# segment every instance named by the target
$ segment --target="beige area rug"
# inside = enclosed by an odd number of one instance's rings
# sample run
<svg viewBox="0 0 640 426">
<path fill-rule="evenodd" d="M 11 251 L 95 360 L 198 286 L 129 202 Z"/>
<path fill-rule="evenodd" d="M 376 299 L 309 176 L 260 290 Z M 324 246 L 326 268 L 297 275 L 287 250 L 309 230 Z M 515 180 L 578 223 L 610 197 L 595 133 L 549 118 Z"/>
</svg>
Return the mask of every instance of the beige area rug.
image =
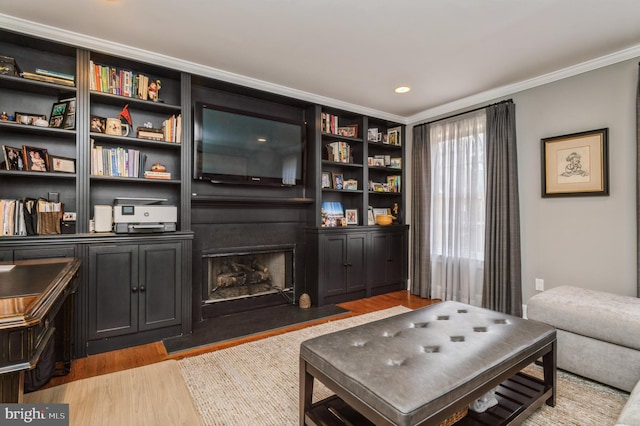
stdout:
<svg viewBox="0 0 640 426">
<path fill-rule="evenodd" d="M 390 309 L 327 323 L 205 354 L 180 360 L 179 365 L 190 392 L 205 425 L 245 425 L 278 426 L 298 424 L 299 378 L 299 345 L 306 339 L 409 311 L 410 309 L 399 306 Z M 626 393 L 558 371 L 558 394 L 556 408 L 542 407 L 522 424 L 529 426 L 592 426 L 614 425 L 616 419 L 628 397 Z M 330 391 L 316 381 L 314 388 L 314 401 L 331 395 Z M 531 366 L 528 372 L 540 375 L 539 367 Z"/>
</svg>

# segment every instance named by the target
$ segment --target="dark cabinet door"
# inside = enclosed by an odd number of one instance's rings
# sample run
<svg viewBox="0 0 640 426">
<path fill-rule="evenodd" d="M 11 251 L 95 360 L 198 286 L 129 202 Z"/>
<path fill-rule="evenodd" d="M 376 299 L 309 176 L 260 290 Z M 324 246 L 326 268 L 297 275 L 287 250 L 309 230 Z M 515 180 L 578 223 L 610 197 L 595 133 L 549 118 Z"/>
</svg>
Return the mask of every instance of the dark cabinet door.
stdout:
<svg viewBox="0 0 640 426">
<path fill-rule="evenodd" d="M 98 339 L 136 332 L 138 328 L 138 296 L 139 292 L 138 271 L 138 245 L 109 245 L 105 246 L 89 246 L 89 265 L 87 269 L 90 273 L 88 294 L 89 302 L 89 331 L 88 335 L 89 339 Z"/>
<path fill-rule="evenodd" d="M 370 238 L 369 255 L 369 285 L 375 295 L 375 289 L 379 287 L 384 287 L 397 284 L 401 289 L 406 280 L 406 232 L 403 230 L 399 231 L 394 230 L 390 231 L 381 231 L 372 233 Z"/>
<path fill-rule="evenodd" d="M 139 292 L 140 303 L 139 318 L 139 327 L 140 331 L 180 324 L 182 300 L 181 296 L 182 268 L 182 243 L 164 243 L 162 244 L 145 244 L 139 246 L 140 263 L 139 278 L 140 285 Z"/>
<path fill-rule="evenodd" d="M 366 288 L 367 276 L 367 261 L 366 257 L 367 233 L 358 233 L 356 234 L 347 234 L 347 242 L 346 263 L 347 267 L 346 288 L 347 292 L 360 290 Z"/>
<path fill-rule="evenodd" d="M 368 253 L 370 261 L 369 276 L 369 286 L 373 288 L 385 285 L 387 281 L 388 247 L 388 234 L 376 232 L 371 234 L 370 244 Z"/>
<path fill-rule="evenodd" d="M 346 268 L 347 248 L 347 239 L 345 234 L 337 234 L 335 235 L 326 235 L 322 236 L 320 253 L 322 260 L 319 280 L 320 282 L 320 297 L 329 296 L 346 293 L 347 272 Z"/>
</svg>

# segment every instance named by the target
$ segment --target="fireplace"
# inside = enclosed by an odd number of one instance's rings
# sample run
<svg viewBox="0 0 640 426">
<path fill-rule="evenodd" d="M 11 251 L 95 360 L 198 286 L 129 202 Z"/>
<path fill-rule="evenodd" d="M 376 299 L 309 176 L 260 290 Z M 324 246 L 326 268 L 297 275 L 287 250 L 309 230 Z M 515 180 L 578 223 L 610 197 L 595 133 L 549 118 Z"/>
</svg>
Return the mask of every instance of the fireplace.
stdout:
<svg viewBox="0 0 640 426">
<path fill-rule="evenodd" d="M 205 304 L 236 304 L 250 310 L 251 306 L 262 307 L 268 298 L 272 299 L 276 297 L 283 303 L 294 303 L 294 245 L 243 247 L 235 248 L 217 249 L 213 251 L 203 252 L 203 285 L 203 300 Z"/>
</svg>

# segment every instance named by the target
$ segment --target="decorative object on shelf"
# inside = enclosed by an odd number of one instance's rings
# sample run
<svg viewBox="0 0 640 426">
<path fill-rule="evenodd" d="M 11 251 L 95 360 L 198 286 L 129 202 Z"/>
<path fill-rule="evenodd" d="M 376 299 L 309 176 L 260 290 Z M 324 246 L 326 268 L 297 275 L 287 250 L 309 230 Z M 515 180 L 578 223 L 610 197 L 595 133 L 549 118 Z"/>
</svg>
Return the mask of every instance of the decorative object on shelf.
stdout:
<svg viewBox="0 0 640 426">
<path fill-rule="evenodd" d="M 15 170 L 20 171 L 24 170 L 23 149 L 3 145 L 2 147 L 5 161 L 4 162 L 6 170 Z"/>
<path fill-rule="evenodd" d="M 151 171 L 156 172 L 166 172 L 166 166 L 159 162 L 155 162 L 151 167 Z"/>
<path fill-rule="evenodd" d="M 322 172 L 321 183 L 321 188 L 331 188 L 332 186 L 331 180 L 331 176 L 330 172 Z"/>
<path fill-rule="evenodd" d="M 340 190 L 344 189 L 344 179 L 343 174 L 339 173 L 332 173 L 333 189 L 337 189 Z"/>
<path fill-rule="evenodd" d="M 68 102 L 58 102 L 53 104 L 48 125 L 54 128 L 62 128 L 65 120 L 68 108 Z"/>
<path fill-rule="evenodd" d="M 5 111 L 2 111 L 1 115 L 0 113 L 0 121 L 9 121 L 7 113 Z"/>
<path fill-rule="evenodd" d="M 128 123 L 124 123 L 118 118 L 107 118 L 106 121 L 105 134 L 117 136 L 128 136 L 130 131 L 130 127 Z"/>
<path fill-rule="evenodd" d="M 375 219 L 373 209 L 370 205 L 368 208 L 367 214 L 368 218 L 368 225 L 375 225 Z"/>
<path fill-rule="evenodd" d="M 133 126 L 132 118 L 131 117 L 130 112 L 128 109 L 128 104 L 126 104 L 118 115 L 118 116 L 121 120 L 122 121 L 130 126 Z"/>
<path fill-rule="evenodd" d="M 14 58 L 0 55 L 0 75 L 6 75 L 19 76 L 20 70 Z"/>
<path fill-rule="evenodd" d="M 71 158 L 57 156 L 51 155 L 50 158 L 50 170 L 54 172 L 75 173 L 75 159 Z"/>
<path fill-rule="evenodd" d="M 594 130 L 542 139 L 542 197 L 583 196 L 604 196 L 609 195 L 608 175 L 608 128 Z"/>
<path fill-rule="evenodd" d="M 392 157 L 391 159 L 390 157 L 390 162 L 389 167 L 392 168 L 397 169 L 401 169 L 402 167 L 402 158 L 398 157 Z"/>
<path fill-rule="evenodd" d="M 159 101 L 159 91 L 161 87 L 161 81 L 159 80 L 153 80 L 149 82 L 148 93 L 148 99 L 155 102 Z"/>
<path fill-rule="evenodd" d="M 33 124 L 33 125 L 37 127 L 50 127 L 50 123 L 47 120 L 42 118 L 37 118 Z"/>
<path fill-rule="evenodd" d="M 322 227 L 331 227 L 346 226 L 346 222 L 344 216 L 344 210 L 341 202 L 322 202 L 321 214 L 322 216 Z"/>
<path fill-rule="evenodd" d="M 49 161 L 47 149 L 31 147 L 27 146 L 23 146 L 23 158 L 25 166 L 25 170 L 31 171 L 35 171 L 44 172 L 48 171 L 48 165 Z"/>
<path fill-rule="evenodd" d="M 300 296 L 299 301 L 299 307 L 305 309 L 307 309 L 311 307 L 311 301 L 310 296 L 306 293 L 304 293 Z"/>
<path fill-rule="evenodd" d="M 346 209 L 345 212 L 346 220 L 346 224 L 349 225 L 358 225 L 358 210 L 356 209 Z"/>
<path fill-rule="evenodd" d="M 357 124 L 355 125 L 351 125 L 340 127 L 338 127 L 337 132 L 337 134 L 341 136 L 353 138 L 357 138 L 358 136 L 358 126 Z"/>
<path fill-rule="evenodd" d="M 397 223 L 401 223 L 402 219 L 401 216 L 401 212 L 398 203 L 394 203 L 392 208 L 391 211 L 393 219 L 393 222 Z"/>
<path fill-rule="evenodd" d="M 390 215 L 384 214 L 386 215 L 377 215 L 376 218 L 376 222 L 378 225 L 385 226 L 391 225 L 393 221 L 393 217 Z"/>
<path fill-rule="evenodd" d="M 47 120 L 46 119 L 46 115 L 42 114 L 35 114 L 19 112 L 15 112 L 16 122 L 20 124 L 31 125 L 35 125 L 35 122 L 39 119 Z"/>
<path fill-rule="evenodd" d="M 100 133 L 105 133 L 106 127 L 106 118 L 101 117 L 99 116 L 91 115 L 90 122 L 90 130 L 91 132 Z"/>
</svg>

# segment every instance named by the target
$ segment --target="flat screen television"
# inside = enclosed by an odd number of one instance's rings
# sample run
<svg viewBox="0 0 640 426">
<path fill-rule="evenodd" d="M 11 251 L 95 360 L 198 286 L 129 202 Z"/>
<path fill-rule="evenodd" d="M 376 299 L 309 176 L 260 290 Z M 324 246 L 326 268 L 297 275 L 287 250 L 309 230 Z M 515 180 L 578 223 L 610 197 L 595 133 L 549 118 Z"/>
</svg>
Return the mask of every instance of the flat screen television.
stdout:
<svg viewBox="0 0 640 426">
<path fill-rule="evenodd" d="M 226 183 L 289 186 L 302 184 L 304 149 L 304 127 L 302 121 L 298 122 L 209 105 L 197 102 L 195 106 L 194 117 L 194 178 L 198 180 L 206 180 L 216 183 Z"/>
</svg>

